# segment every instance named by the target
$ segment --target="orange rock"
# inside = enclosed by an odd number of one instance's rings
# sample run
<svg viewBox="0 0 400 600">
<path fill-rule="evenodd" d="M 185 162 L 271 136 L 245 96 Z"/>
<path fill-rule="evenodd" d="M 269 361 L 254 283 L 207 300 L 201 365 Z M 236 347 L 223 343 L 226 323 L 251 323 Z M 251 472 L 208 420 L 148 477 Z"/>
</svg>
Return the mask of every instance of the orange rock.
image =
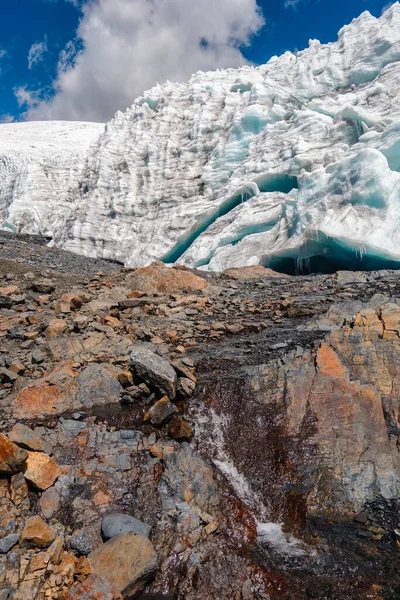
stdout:
<svg viewBox="0 0 400 600">
<path fill-rule="evenodd" d="M 15 402 L 15 408 L 18 413 L 49 414 L 56 412 L 56 408 L 55 407 L 59 394 L 57 387 L 46 383 L 41 383 L 40 385 L 28 386 L 21 391 L 18 395 Z"/>
<path fill-rule="evenodd" d="M 21 293 L 20 292 L 20 288 L 16 286 L 8 286 L 6 287 L 0 288 L 0 294 L 7 296 L 17 294 Z"/>
<path fill-rule="evenodd" d="M 67 324 L 64 320 L 60 319 L 55 319 L 51 320 L 45 332 L 45 335 L 47 339 L 51 339 L 58 336 L 59 335 L 63 334 L 66 330 L 67 326 Z"/>
<path fill-rule="evenodd" d="M 284 278 L 288 278 L 288 275 L 276 272 L 271 269 L 258 265 L 254 265 L 240 268 L 230 269 L 224 272 L 224 274 L 234 279 L 243 281 L 252 279 L 265 277 Z"/>
<path fill-rule="evenodd" d="M 153 576 L 157 568 L 157 558 L 152 543 L 143 535 L 135 533 L 118 535 L 99 547 L 93 552 L 88 557 L 95 574 L 101 577 L 107 577 L 119 592 L 126 598 L 132 598 L 141 592 L 145 585 Z"/>
<path fill-rule="evenodd" d="M 39 489 L 43 491 L 48 489 L 55 481 L 59 475 L 59 468 L 56 462 L 48 455 L 40 452 L 28 452 L 27 467 L 24 473 L 26 479 L 35 485 Z"/>
<path fill-rule="evenodd" d="M 324 343 L 323 343 L 318 351 L 317 358 L 317 366 L 320 373 L 327 376 L 339 378 L 346 377 L 348 374 L 347 370 L 341 362 L 334 350 Z"/>
<path fill-rule="evenodd" d="M 107 578 L 93 574 L 82 582 L 72 588 L 63 596 L 62 600 L 122 600 L 122 596 L 114 586 L 110 582 Z"/>
<path fill-rule="evenodd" d="M 123 323 L 118 319 L 109 315 L 107 315 L 104 319 L 104 323 L 114 328 L 118 328 L 122 327 Z"/>
<path fill-rule="evenodd" d="M 54 530 L 50 528 L 40 516 L 36 516 L 29 518 L 26 522 L 20 537 L 20 546 L 29 546 L 46 548 L 52 543 L 55 538 L 55 534 Z"/>
<path fill-rule="evenodd" d="M 0 473 L 6 473 L 4 474 L 14 473 L 22 470 L 28 457 L 27 451 L 19 447 L 13 443 L 4 435 L 0 433 Z"/>
<path fill-rule="evenodd" d="M 150 294 L 162 293 L 167 294 L 185 292 L 192 292 L 204 289 L 209 284 L 206 280 L 199 277 L 190 271 L 166 267 L 164 263 L 160 262 L 156 262 L 147 267 L 140 268 L 127 276 L 126 282 L 131 290 L 140 291 Z"/>
</svg>

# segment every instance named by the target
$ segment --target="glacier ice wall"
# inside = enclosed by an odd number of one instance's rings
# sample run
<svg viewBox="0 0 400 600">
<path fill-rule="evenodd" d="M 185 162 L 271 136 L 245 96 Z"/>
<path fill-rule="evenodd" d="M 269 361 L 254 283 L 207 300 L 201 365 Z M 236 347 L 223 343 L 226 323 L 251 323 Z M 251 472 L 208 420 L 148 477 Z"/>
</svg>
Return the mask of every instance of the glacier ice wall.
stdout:
<svg viewBox="0 0 400 600">
<path fill-rule="evenodd" d="M 378 20 L 366 12 L 339 31 L 337 42 L 324 45 L 313 39 L 306 50 L 275 57 L 262 66 L 195 74 L 187 84 L 167 83 L 152 89 L 104 127 L 86 130 L 76 155 L 64 151 L 61 167 L 55 160 L 46 170 L 30 157 L 29 169 L 14 159 L 6 177 L 0 180 L 0 216 L 20 230 L 39 228 L 51 232 L 57 245 L 85 255 L 116 259 L 130 266 L 140 266 L 156 259 L 214 270 L 259 263 L 288 271 L 400 266 L 400 5 L 396 2 Z M 37 222 L 25 212 L 32 208 L 32 190 L 35 189 L 34 207 L 41 206 Z M 0 131 L 0 160 L 9 161 L 10 153 L 3 146 L 2 125 Z M 82 124 L 70 124 L 71 130 Z M 36 125 L 45 129 L 49 124 Z"/>
<path fill-rule="evenodd" d="M 91 140 L 104 130 L 104 124 L 91 123 L 51 122 L 42 123 L 28 122 L 26 123 L 0 124 L 0 226 L 5 225 L 22 233 L 40 233 L 53 237 L 55 232 L 63 229 L 67 217 L 71 212 L 71 198 L 77 197 L 77 190 Z"/>
</svg>

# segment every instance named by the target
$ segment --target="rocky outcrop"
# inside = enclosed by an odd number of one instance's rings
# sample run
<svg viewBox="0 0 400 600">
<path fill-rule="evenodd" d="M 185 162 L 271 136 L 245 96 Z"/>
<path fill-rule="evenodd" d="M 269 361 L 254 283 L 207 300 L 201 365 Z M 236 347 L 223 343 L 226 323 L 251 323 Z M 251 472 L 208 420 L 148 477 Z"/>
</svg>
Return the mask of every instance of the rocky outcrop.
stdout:
<svg viewBox="0 0 400 600">
<path fill-rule="evenodd" d="M 236 279 L 226 274 L 207 276 L 208 286 L 195 293 L 145 295 L 129 290 L 126 270 L 104 275 L 33 274 L 23 263 L 8 263 L 0 285 L 10 289 L 8 305 L 0 313 L 1 427 L 7 446 L 21 455 L 14 469 L 0 476 L 0 584 L 18 599 L 63 597 L 66 593 L 117 596 L 123 588 L 105 580 L 117 567 L 108 543 L 136 532 L 150 538 L 159 566 L 146 585 L 146 594 L 174 594 L 188 600 L 245 598 L 249 599 L 304 600 L 317 596 L 330 598 L 337 588 L 340 600 L 395 598 L 399 584 L 398 523 L 399 471 L 397 441 L 399 435 L 398 372 L 400 285 L 396 271 L 307 277 L 263 277 Z M 39 530 L 50 529 L 55 538 L 47 547 L 23 540 L 22 533 L 32 517 L 41 519 Z M 139 373 L 131 364 L 131 353 L 143 347 L 153 362 Z M 88 557 L 106 552 L 108 573 L 94 573 Z M 64 321 L 63 333 L 48 339 L 45 332 L 54 317 Z M 155 363 L 162 364 L 176 393 L 166 393 L 163 372 L 148 377 Z M 135 558 L 146 561 L 145 541 Z"/>
</svg>

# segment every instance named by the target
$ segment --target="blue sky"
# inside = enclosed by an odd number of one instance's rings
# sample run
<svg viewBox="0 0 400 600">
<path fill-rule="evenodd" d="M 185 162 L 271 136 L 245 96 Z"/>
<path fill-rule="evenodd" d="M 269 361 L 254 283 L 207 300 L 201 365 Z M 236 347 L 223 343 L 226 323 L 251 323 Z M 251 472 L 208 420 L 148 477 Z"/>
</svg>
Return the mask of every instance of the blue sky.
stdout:
<svg viewBox="0 0 400 600">
<path fill-rule="evenodd" d="M 316 38 L 323 42 L 335 41 L 338 29 L 366 10 L 379 17 L 387 1 L 367 0 L 180 0 L 2 0 L 0 27 L 0 120 L 32 118 L 63 118 L 101 121 L 111 117 L 117 109 L 123 110 L 143 91 L 158 81 L 184 79 L 194 70 L 241 65 L 247 60 L 260 64 L 267 61 L 272 55 L 306 47 L 310 38 Z M 198 33 L 205 41 L 201 49 L 193 41 Z M 260 11 L 265 21 L 263 26 Z"/>
</svg>

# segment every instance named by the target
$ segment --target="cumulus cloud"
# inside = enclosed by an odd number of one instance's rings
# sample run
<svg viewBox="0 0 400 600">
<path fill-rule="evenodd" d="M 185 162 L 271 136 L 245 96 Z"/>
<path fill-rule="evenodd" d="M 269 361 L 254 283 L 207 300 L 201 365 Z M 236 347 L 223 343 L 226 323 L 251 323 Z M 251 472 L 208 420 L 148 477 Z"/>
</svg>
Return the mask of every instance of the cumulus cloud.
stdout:
<svg viewBox="0 0 400 600">
<path fill-rule="evenodd" d="M 28 65 L 29 69 L 32 69 L 32 66 L 44 60 L 44 55 L 47 51 L 48 47 L 47 46 L 47 39 L 46 35 L 42 42 L 37 42 L 32 45 L 29 51 L 28 56 Z"/>
<path fill-rule="evenodd" d="M 256 0 L 87 0 L 82 6 L 82 16 L 76 37 L 61 54 L 52 97 L 32 105 L 27 104 L 27 119 L 107 120 L 119 109 L 123 110 L 132 103 L 135 98 L 157 82 L 162 84 L 168 79 L 174 81 L 183 81 L 198 70 L 210 70 L 220 67 L 236 67 L 247 63 L 240 48 L 248 44 L 252 36 L 262 29 L 264 20 Z"/>
</svg>

